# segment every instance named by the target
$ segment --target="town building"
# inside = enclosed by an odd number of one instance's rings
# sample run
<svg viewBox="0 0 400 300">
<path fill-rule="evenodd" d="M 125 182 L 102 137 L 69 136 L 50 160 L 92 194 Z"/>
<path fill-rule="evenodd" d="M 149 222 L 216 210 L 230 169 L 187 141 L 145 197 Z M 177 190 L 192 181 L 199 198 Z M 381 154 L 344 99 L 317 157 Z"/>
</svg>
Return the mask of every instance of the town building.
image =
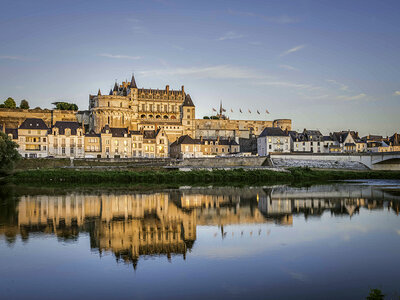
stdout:
<svg viewBox="0 0 400 300">
<path fill-rule="evenodd" d="M 185 135 L 180 137 L 170 145 L 170 154 L 171 158 L 183 158 L 198 157 L 202 157 L 203 155 L 202 151 L 201 150 L 200 140 L 191 138 L 189 135 Z"/>
<path fill-rule="evenodd" d="M 289 135 L 287 130 L 283 131 L 281 128 L 272 128 L 266 127 L 262 132 L 257 139 L 257 148 L 259 156 L 266 156 L 272 153 L 276 152 L 289 153 L 291 148 L 291 139 Z"/>
<path fill-rule="evenodd" d="M 47 138 L 49 128 L 42 119 L 34 118 L 26 118 L 18 128 L 18 142 L 19 146 L 18 150 L 22 157 L 29 158 L 39 158 L 48 156 L 48 136 Z"/>
<path fill-rule="evenodd" d="M 234 140 L 229 138 L 227 139 L 207 139 L 203 138 L 197 139 L 192 139 L 190 136 L 186 135 L 179 138 L 171 144 L 170 149 L 170 153 L 171 157 L 176 158 L 201 157 L 208 157 L 223 156 L 235 154 L 240 152 L 240 145 Z"/>
<path fill-rule="evenodd" d="M 292 151 L 294 152 L 317 153 L 323 153 L 327 150 L 324 143 L 324 137 L 319 130 L 310 130 L 304 129 L 302 133 L 298 133 L 294 131 L 290 131 L 289 134 L 291 139 Z"/>
<path fill-rule="evenodd" d="M 78 122 L 62 121 L 57 121 L 53 127 L 49 130 L 48 139 L 48 156 L 59 157 L 67 157 L 82 158 L 85 156 L 84 141 L 84 133 L 83 129 Z"/>
<path fill-rule="evenodd" d="M 91 132 L 86 133 L 84 137 L 84 141 L 85 149 L 84 147 L 85 154 L 85 158 L 101 158 L 102 156 L 101 138 L 101 134 L 97 134 L 93 131 L 89 131 Z"/>
</svg>

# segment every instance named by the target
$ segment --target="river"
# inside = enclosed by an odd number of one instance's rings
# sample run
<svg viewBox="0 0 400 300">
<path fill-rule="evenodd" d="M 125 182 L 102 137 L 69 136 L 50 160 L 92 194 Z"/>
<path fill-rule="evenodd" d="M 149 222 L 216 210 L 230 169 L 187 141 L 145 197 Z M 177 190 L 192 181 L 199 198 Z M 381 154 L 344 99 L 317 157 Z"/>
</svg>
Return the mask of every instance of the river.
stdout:
<svg viewBox="0 0 400 300">
<path fill-rule="evenodd" d="M 178 188 L 126 187 L 91 187 L 41 188 L 13 186 L 3 186 L 0 195 L 0 299 L 244 299 L 365 299 L 371 288 L 378 288 L 389 297 L 397 300 L 400 295 L 399 277 L 400 273 L 400 181 L 354 181 L 348 182 L 304 187 L 278 186 L 250 187 L 182 187 Z"/>
</svg>

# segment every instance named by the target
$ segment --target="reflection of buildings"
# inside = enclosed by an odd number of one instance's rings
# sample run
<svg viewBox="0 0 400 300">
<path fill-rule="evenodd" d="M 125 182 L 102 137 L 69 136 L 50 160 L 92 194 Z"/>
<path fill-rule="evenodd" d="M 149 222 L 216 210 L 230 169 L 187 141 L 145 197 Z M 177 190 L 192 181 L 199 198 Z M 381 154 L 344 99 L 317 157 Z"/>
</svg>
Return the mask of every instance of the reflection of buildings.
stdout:
<svg viewBox="0 0 400 300">
<path fill-rule="evenodd" d="M 315 186 L 307 188 L 300 188 L 278 187 L 265 189 L 265 193 L 260 197 L 259 204 L 259 209 L 268 217 L 286 216 L 294 214 L 304 214 L 305 217 L 314 216 L 320 216 L 326 211 L 330 211 L 332 215 L 347 215 L 351 216 L 359 212 L 361 207 L 369 210 L 378 209 L 384 209 L 385 205 L 385 199 L 390 201 L 386 204 L 388 209 L 392 208 L 398 215 L 399 211 L 399 204 L 400 196 L 392 195 L 389 190 L 378 188 L 374 186 L 346 185 L 335 185 Z M 395 203 L 389 200 L 396 200 Z"/>
<path fill-rule="evenodd" d="M 191 249 L 196 239 L 196 226 L 219 226 L 223 237 L 229 224 L 258 224 L 272 222 L 279 225 L 293 225 L 293 216 L 300 215 L 307 217 L 320 216 L 325 212 L 329 212 L 333 215 L 353 215 L 359 212 L 361 208 L 394 210 L 398 215 L 400 195 L 370 186 L 334 185 L 308 187 L 306 188 L 292 188 L 288 187 L 258 188 L 200 188 L 173 190 L 159 193 L 131 193 L 115 191 L 111 193 L 86 194 L 75 192 L 64 195 L 54 195 L 24 196 L 20 197 L 18 205 L 0 211 L 0 224 L 9 224 L 0 228 L 0 235 L 4 234 L 7 240 L 12 244 L 18 232 L 23 240 L 27 240 L 30 233 L 54 234 L 61 240 L 76 240 L 80 232 L 89 233 L 91 248 L 101 253 L 112 252 L 117 258 L 136 266 L 139 257 L 150 255 L 164 255 L 169 258 L 173 255 L 181 255 L 185 258 L 187 251 Z"/>
</svg>

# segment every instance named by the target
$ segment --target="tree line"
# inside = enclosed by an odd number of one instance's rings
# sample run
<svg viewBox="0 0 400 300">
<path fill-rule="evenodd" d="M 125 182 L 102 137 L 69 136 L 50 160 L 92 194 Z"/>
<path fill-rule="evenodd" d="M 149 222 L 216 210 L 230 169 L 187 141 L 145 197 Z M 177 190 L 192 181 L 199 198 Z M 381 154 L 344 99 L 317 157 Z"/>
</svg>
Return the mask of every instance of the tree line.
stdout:
<svg viewBox="0 0 400 300">
<path fill-rule="evenodd" d="M 18 107 L 14 98 L 8 97 L 4 102 L 0 104 L 0 108 L 7 108 L 14 109 L 18 108 L 23 109 L 29 109 L 30 107 L 29 103 L 28 101 L 24 99 L 20 101 L 20 105 Z M 78 110 L 78 106 L 76 104 L 67 102 L 65 101 L 58 101 L 60 102 L 55 102 L 51 103 L 55 106 L 55 109 L 60 110 Z M 35 109 L 42 109 L 39 107 L 35 107 Z"/>
</svg>

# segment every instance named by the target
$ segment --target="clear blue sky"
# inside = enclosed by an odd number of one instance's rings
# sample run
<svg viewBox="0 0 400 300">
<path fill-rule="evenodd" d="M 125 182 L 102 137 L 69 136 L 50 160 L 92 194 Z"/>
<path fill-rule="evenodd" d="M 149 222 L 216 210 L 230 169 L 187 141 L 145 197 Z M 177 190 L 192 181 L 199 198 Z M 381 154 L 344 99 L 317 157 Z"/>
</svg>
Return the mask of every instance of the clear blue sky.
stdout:
<svg viewBox="0 0 400 300">
<path fill-rule="evenodd" d="M 97 93 L 98 87 L 106 94 L 114 82 L 128 79 L 134 71 L 138 87 L 163 89 L 167 83 L 176 90 L 183 85 L 196 104 L 196 118 L 211 114 L 212 107 L 217 108 L 221 99 L 228 110 L 233 109 L 230 118 L 251 119 L 292 118 L 294 129 L 317 128 L 326 134 L 334 130 L 349 129 L 358 130 L 361 134 L 376 133 L 387 135 L 400 129 L 400 1 L 301 1 L 178 1 L 174 0 L 144 1 L 40 1 L 1 0 L 0 16 L 0 100 L 10 96 L 19 101 L 26 98 L 32 106 L 51 107 L 51 102 L 58 100 L 74 101 L 82 109 L 87 109 L 89 93 Z M 239 107 L 246 113 L 239 114 Z M 258 109 L 262 115 L 254 113 Z"/>
</svg>

